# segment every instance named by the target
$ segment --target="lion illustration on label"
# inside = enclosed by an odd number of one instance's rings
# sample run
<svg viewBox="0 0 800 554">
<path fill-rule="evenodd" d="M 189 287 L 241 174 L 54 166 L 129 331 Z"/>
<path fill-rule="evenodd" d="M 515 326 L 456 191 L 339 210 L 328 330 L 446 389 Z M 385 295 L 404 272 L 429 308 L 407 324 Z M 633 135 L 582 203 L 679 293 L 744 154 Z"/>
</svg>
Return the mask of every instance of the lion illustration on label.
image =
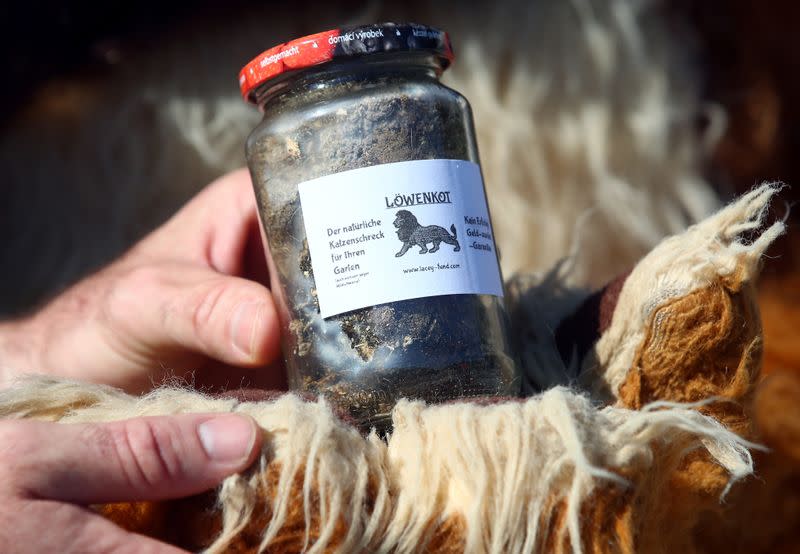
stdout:
<svg viewBox="0 0 800 554">
<path fill-rule="evenodd" d="M 414 214 L 407 210 L 399 210 L 396 215 L 394 223 L 398 237 L 403 244 L 401 250 L 395 254 L 396 258 L 403 256 L 412 246 L 416 245 L 420 247 L 420 254 L 437 252 L 441 242 L 454 246 L 454 252 L 460 251 L 460 246 L 457 237 L 455 225 L 450 225 L 451 235 L 445 228 L 436 225 L 422 226 Z M 432 247 L 428 250 L 427 243 L 433 243 Z"/>
</svg>

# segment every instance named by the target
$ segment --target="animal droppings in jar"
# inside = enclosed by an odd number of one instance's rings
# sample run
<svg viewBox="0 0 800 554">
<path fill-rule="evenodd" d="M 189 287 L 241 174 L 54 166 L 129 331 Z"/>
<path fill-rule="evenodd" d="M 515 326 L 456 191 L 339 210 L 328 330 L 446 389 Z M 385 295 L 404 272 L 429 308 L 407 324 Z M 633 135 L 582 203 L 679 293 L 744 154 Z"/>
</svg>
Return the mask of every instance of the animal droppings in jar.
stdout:
<svg viewBox="0 0 800 554">
<path fill-rule="evenodd" d="M 442 31 L 418 25 L 387 23 L 326 32 L 299 39 L 266 51 L 243 69 L 239 79 L 245 98 L 257 104 L 265 117 L 247 140 L 247 157 L 265 233 L 271 285 L 281 317 L 283 350 L 291 388 L 322 395 L 347 412 L 366 430 L 373 426 L 385 432 L 394 403 L 402 397 L 437 402 L 478 396 L 518 394 L 521 380 L 509 344 L 501 275 L 480 169 L 470 108 L 465 98 L 440 83 L 438 78 L 453 59 L 448 37 Z"/>
</svg>

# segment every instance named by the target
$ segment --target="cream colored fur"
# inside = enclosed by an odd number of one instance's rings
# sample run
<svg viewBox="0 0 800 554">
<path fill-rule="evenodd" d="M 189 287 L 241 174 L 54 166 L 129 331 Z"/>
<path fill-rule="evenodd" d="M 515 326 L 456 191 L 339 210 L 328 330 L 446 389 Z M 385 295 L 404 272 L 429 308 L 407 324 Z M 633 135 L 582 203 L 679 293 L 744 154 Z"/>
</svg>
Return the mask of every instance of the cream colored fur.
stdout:
<svg viewBox="0 0 800 554">
<path fill-rule="evenodd" d="M 296 475 L 302 480 L 306 526 L 318 515 L 321 531 L 316 540 L 307 544 L 309 553 L 323 551 L 340 519 L 345 521 L 347 533 L 341 552 L 423 552 L 432 528 L 454 518 L 464 522 L 467 552 L 538 552 L 547 544 L 568 544 L 577 552 L 582 552 L 582 509 L 596 491 L 608 498 L 609 488 L 632 493 L 638 522 L 667 517 L 663 511 L 674 473 L 691 452 L 700 450 L 728 472 L 728 485 L 753 472 L 750 444 L 695 407 L 658 401 L 636 412 L 614 406 L 598 407 L 600 385 L 591 398 L 564 387 L 555 387 L 528 399 L 485 406 L 468 402 L 434 406 L 402 399 L 392 413 L 394 432 L 385 444 L 373 434 L 365 439 L 353 428 L 338 421 L 324 400 L 308 403 L 290 394 L 269 402 L 243 403 L 230 399 L 215 399 L 182 388 L 162 387 L 140 398 L 103 386 L 31 377 L 0 393 L 0 417 L 33 418 L 69 423 L 110 421 L 140 416 L 197 412 L 239 412 L 249 414 L 266 430 L 261 458 L 248 474 L 228 477 L 218 491 L 224 529 L 209 551 L 220 552 L 253 519 L 258 489 L 274 492 L 270 521 L 263 530 L 262 549 L 270 543 L 286 521 Z M 664 241 L 633 270 L 622 290 L 611 326 L 596 345 L 597 359 L 584 365 L 586 382 L 618 388 L 619 374 L 625 375 L 631 363 L 630 344 L 640 344 L 647 315 L 661 303 L 731 274 L 742 280 L 754 280 L 763 251 L 784 230 L 782 221 L 763 229 L 767 206 L 780 187 L 765 184 L 699 224 Z M 533 351 L 530 380 L 544 382 L 564 366 L 547 364 L 554 354 L 544 337 L 533 335 L 525 351 Z M 265 482 L 266 468 L 273 462 L 277 462 L 281 476 L 274 488 Z M 556 290 L 558 271 L 554 271 L 542 290 Z M 311 514 L 312 492 L 319 496 L 319 514 Z M 550 521 L 560 505 L 566 510 L 565 518 Z M 658 536 L 635 539 L 651 546 L 658 543 Z M 752 243 L 741 243 L 742 232 L 753 235 Z"/>
<path fill-rule="evenodd" d="M 779 184 L 763 184 L 713 215 L 683 232 L 665 239 L 638 263 L 627 278 L 618 300 L 611 325 L 583 360 L 573 359 L 566 366 L 555 345 L 555 332 L 562 319 L 574 311 L 587 296 L 585 290 L 569 285 L 576 261 L 575 252 L 544 274 L 518 274 L 506 283 L 507 298 L 520 357 L 527 378 L 526 387 L 529 392 L 559 385 L 586 386 L 595 397 L 606 402 L 615 402 L 618 388 L 630 369 L 635 354 L 647 332 L 651 314 L 670 300 L 688 294 L 735 272 L 742 282 L 756 280 L 764 253 L 770 244 L 785 231 L 785 224 L 779 220 L 765 227 L 769 204 L 783 186 Z M 750 242 L 743 242 L 748 232 Z"/>
<path fill-rule="evenodd" d="M 684 53 L 689 34 L 662 18 L 659 2 L 627 0 L 503 0 L 472 9 L 462 2 L 372 3 L 364 13 L 345 14 L 307 8 L 302 16 L 271 5 L 263 12 L 180 31 L 130 57 L 101 83 L 60 82 L 43 91 L 34 113 L 0 140 L 0 159 L 8 184 L 9 227 L 18 230 L 0 265 L 19 269 L 5 274 L 4 295 L 48 291 L 120 252 L 147 229 L 159 223 L 210 179 L 243 163 L 242 144 L 259 117 L 237 97 L 235 74 L 242 62 L 277 42 L 351 21 L 408 18 L 445 27 L 453 36 L 458 60 L 444 80 L 467 96 L 474 110 L 487 187 L 505 272 L 544 271 L 572 252 L 571 263 L 535 281 L 562 296 L 539 297 L 543 312 L 530 312 L 535 336 L 525 354 L 547 384 L 565 375 L 548 344 L 557 312 L 580 297 L 565 284 L 598 285 L 633 263 L 663 238 L 711 212 L 717 204 L 699 170 L 714 134 L 699 136 L 694 129 L 695 116 L 709 109 L 699 103 L 698 82 Z M 35 417 L 71 423 L 173 413 L 233 411 L 250 414 L 270 433 L 258 465 L 249 474 L 227 478 L 218 493 L 225 529 L 210 550 L 219 552 L 251 516 L 261 469 L 275 459 L 282 463 L 272 520 L 264 532 L 264 546 L 281 526 L 293 477 L 302 468 L 306 499 L 314 482 L 322 496 L 320 519 L 329 527 L 309 550 L 322 551 L 338 514 L 346 518 L 350 531 L 342 551 L 413 551 L 423 547 L 427 525 L 459 513 L 466 519 L 468 552 L 519 552 L 536 550 L 548 537 L 547 515 L 559 499 L 568 499 L 566 525 L 555 528 L 580 552 L 579 508 L 599 485 L 636 488 L 653 480 L 654 465 L 667 459 L 673 466 L 657 468 L 664 480 L 689 450 L 705 450 L 736 479 L 753 471 L 747 443 L 712 420 L 685 406 L 657 406 L 637 412 L 611 407 L 599 409 L 578 393 L 558 387 L 522 402 L 483 406 L 465 404 L 429 407 L 402 401 L 394 411 L 395 432 L 387 444 L 340 423 L 323 401 L 308 404 L 291 395 L 263 404 L 214 399 L 184 389 L 163 388 L 139 399 L 101 386 L 34 378 L 0 394 L 0 417 Z M 699 280 L 709 271 L 725 272 L 736 262 L 751 268 L 780 229 L 775 224 L 750 246 L 739 245 L 734 235 L 755 227 L 774 189 L 760 189 L 711 220 L 679 237 L 662 243 L 625 285 L 613 329 L 596 348 L 600 358 L 629 350 L 651 305 L 640 303 L 649 278 L 664 271 L 659 286 L 670 295 L 689 290 L 688 274 Z M 625 354 L 601 378 L 614 389 L 631 357 Z M 680 241 L 690 237 L 711 250 L 699 258 Z M 363 509 L 368 482 L 378 490 L 372 513 Z M 671 271 L 664 255 L 677 256 L 684 274 Z M 20 306 L 7 296 L 0 312 Z"/>
<path fill-rule="evenodd" d="M 767 248 L 785 229 L 784 222 L 777 221 L 764 228 L 770 202 L 781 186 L 764 184 L 683 233 L 664 240 L 638 264 L 627 279 L 620 294 L 611 324 L 582 364 L 583 378 L 590 383 L 595 396 L 601 397 L 605 390 L 615 395 L 632 366 L 635 355 L 649 329 L 651 316 L 658 308 L 671 300 L 708 286 L 727 276 L 735 274 L 737 281 L 746 282 L 756 280 L 762 258 Z M 753 234 L 750 242 L 743 242 L 742 235 L 749 232 Z"/>
<path fill-rule="evenodd" d="M 262 549 L 281 528 L 295 475 L 302 471 L 307 525 L 312 515 L 308 510 L 312 486 L 320 496 L 321 536 L 307 547 L 309 552 L 323 552 L 340 515 L 350 530 L 340 552 L 423 552 L 430 527 L 452 516 L 462 516 L 467 527 L 466 551 L 503 553 L 540 551 L 551 531 L 559 543 L 568 535 L 574 552 L 582 552 L 579 511 L 597 487 L 605 485 L 636 491 L 645 483 L 652 488 L 654 467 L 664 484 L 689 451 L 704 450 L 729 472 L 732 482 L 753 472 L 749 444 L 713 420 L 686 406 L 656 405 L 638 412 L 615 408 L 597 409 L 588 398 L 561 387 L 523 401 L 484 406 L 466 403 L 427 407 L 419 402 L 401 401 L 393 412 L 394 432 L 386 444 L 373 435 L 363 439 L 356 430 L 338 421 L 323 400 L 309 403 L 289 394 L 271 402 L 243 403 L 228 399 L 213 399 L 191 390 L 163 388 L 142 397 L 132 397 L 107 387 L 41 378 L 20 381 L 16 388 L 0 392 L 0 416 L 34 418 L 68 423 L 109 421 L 141 416 L 198 412 L 236 412 L 251 415 L 266 432 L 262 454 L 249 474 L 227 477 L 218 492 L 225 528 L 208 552 L 223 552 L 228 541 L 252 518 L 263 469 L 274 460 L 282 465 L 272 509 L 273 515 L 263 534 Z M 549 526 L 549 518 L 558 502 L 564 500 L 568 505 L 565 524 Z M 373 510 L 365 511 L 368 485 L 374 488 Z"/>
</svg>

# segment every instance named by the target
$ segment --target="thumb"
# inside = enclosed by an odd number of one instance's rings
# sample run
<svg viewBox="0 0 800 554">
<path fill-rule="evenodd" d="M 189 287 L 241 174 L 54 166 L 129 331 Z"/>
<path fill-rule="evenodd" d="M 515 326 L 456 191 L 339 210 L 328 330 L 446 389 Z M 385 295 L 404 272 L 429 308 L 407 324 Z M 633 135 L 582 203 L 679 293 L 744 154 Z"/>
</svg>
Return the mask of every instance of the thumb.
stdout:
<svg viewBox="0 0 800 554">
<path fill-rule="evenodd" d="M 275 304 L 269 290 L 261 284 L 241 278 L 220 274 L 210 269 L 189 264 L 173 263 L 137 268 L 119 283 L 110 299 L 113 328 L 122 329 L 122 335 L 135 339 L 136 344 L 150 345 L 154 352 L 194 352 L 234 366 L 251 367 L 266 365 L 277 357 L 279 349 L 279 329 Z"/>
<path fill-rule="evenodd" d="M 101 424 L 66 424 L 31 421 L 0 421 L 0 474 L 0 487 L 13 489 L 21 497 L 56 500 L 84 504 L 175 498 L 196 494 L 215 487 L 226 476 L 243 470 L 251 464 L 260 448 L 261 436 L 252 418 L 235 414 L 193 414 L 189 415 L 146 417 Z"/>
</svg>

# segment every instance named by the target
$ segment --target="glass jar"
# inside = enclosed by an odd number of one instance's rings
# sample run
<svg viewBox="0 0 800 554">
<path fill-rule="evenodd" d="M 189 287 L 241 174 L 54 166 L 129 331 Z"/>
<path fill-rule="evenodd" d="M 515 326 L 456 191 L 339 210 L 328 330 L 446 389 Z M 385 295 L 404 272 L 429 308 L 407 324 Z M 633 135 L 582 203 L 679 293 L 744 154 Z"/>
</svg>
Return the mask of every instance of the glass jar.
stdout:
<svg viewBox="0 0 800 554">
<path fill-rule="evenodd" d="M 480 170 L 471 110 L 464 96 L 438 82 L 453 56 L 446 33 L 415 24 L 380 24 L 331 31 L 299 39 L 264 52 L 241 71 L 240 83 L 245 99 L 258 105 L 265 118 L 247 139 L 246 152 L 265 236 L 272 290 L 277 302 L 283 332 L 282 343 L 290 389 L 324 395 L 364 427 L 386 430 L 395 401 L 404 397 L 436 402 L 468 397 L 519 394 L 521 379 L 509 342 L 500 271 Z"/>
</svg>

